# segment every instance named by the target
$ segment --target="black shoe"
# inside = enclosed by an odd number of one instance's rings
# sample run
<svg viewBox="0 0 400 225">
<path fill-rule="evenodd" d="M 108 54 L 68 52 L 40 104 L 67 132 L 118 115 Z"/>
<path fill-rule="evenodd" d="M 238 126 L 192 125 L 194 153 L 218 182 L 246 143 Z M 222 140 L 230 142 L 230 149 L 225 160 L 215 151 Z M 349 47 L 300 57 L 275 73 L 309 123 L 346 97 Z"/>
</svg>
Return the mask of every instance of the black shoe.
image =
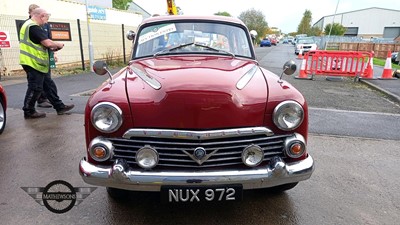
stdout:
<svg viewBox="0 0 400 225">
<path fill-rule="evenodd" d="M 46 113 L 36 111 L 33 113 L 24 113 L 24 118 L 27 119 L 31 119 L 42 118 L 46 117 Z"/>
<path fill-rule="evenodd" d="M 40 102 L 38 102 L 37 106 L 43 108 L 51 108 L 52 107 L 51 103 L 47 101 L 43 101 L 43 102 L 38 103 Z"/>
<path fill-rule="evenodd" d="M 74 109 L 74 104 L 69 104 L 71 105 L 65 105 L 59 109 L 57 110 L 57 114 L 60 115 L 62 115 L 66 112 L 72 109 L 73 107 Z"/>
</svg>

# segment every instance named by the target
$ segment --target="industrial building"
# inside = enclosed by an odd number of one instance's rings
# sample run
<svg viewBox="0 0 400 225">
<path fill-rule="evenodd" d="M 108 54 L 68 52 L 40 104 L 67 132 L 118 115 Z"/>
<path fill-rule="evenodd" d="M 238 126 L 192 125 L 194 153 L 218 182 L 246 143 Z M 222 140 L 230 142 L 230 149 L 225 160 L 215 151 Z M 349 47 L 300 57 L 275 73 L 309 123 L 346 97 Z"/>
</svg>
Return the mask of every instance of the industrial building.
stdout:
<svg viewBox="0 0 400 225">
<path fill-rule="evenodd" d="M 345 36 L 355 36 L 367 39 L 368 38 L 380 38 L 395 39 L 400 36 L 400 10 L 388 9 L 376 7 L 372 7 L 370 8 L 362 9 L 348 12 L 340 13 L 333 15 L 324 16 L 315 23 L 312 27 L 317 27 L 324 31 L 325 26 L 333 22 L 338 23 L 347 28 Z"/>
</svg>

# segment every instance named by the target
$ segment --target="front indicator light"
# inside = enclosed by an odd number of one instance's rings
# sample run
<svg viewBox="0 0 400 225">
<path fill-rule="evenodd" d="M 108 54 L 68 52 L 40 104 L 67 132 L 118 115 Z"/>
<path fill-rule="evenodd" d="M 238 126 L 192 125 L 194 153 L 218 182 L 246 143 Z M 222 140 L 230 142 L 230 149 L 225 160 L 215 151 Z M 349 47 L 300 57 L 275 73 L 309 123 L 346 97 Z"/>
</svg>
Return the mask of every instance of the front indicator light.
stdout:
<svg viewBox="0 0 400 225">
<path fill-rule="evenodd" d="M 295 133 L 294 136 L 290 137 L 288 137 L 285 141 L 285 145 L 284 143 L 286 155 L 291 158 L 298 158 L 302 156 L 303 156 L 306 151 L 306 146 L 305 142 L 304 137 L 299 134 Z"/>
<path fill-rule="evenodd" d="M 290 151 L 294 154 L 299 155 L 303 150 L 302 145 L 299 143 L 294 143 L 293 145 L 292 143 L 291 149 Z"/>
<path fill-rule="evenodd" d="M 102 162 L 107 160 L 110 159 L 113 153 L 114 149 L 114 147 L 110 141 L 105 139 L 101 137 L 95 137 L 91 142 L 88 149 L 89 149 L 89 154 L 91 158 L 99 162 Z"/>
<path fill-rule="evenodd" d="M 106 155 L 106 151 L 104 147 L 101 147 L 99 146 L 95 148 L 94 147 L 93 154 L 96 158 L 103 159 Z"/>
<path fill-rule="evenodd" d="M 250 145 L 245 148 L 242 153 L 242 160 L 244 164 L 250 167 L 254 167 L 257 166 L 263 161 L 264 157 L 264 153 L 261 147 L 256 145 Z"/>
<path fill-rule="evenodd" d="M 153 148 L 149 146 L 145 146 L 140 149 L 139 150 L 136 154 L 136 161 L 138 165 L 144 169 L 150 169 L 154 167 L 158 164 L 159 159 L 158 152 Z"/>
</svg>

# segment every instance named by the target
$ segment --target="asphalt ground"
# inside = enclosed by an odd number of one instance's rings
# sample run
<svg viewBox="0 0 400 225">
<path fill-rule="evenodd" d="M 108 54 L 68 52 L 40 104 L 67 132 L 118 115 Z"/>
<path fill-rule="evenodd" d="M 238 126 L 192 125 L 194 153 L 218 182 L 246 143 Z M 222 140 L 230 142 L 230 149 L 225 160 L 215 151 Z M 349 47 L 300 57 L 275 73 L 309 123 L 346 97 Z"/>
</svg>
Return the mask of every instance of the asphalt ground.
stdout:
<svg viewBox="0 0 400 225">
<path fill-rule="evenodd" d="M 363 80 L 354 82 L 354 77 L 343 77 L 343 79 L 336 79 L 332 80 L 328 79 L 329 75 L 323 76 L 318 75 L 313 77 L 313 80 L 301 79 L 296 79 L 300 71 L 302 60 L 297 58 L 294 54 L 293 46 L 289 45 L 279 45 L 270 49 L 256 47 L 256 54 L 260 64 L 276 74 L 280 75 L 282 71 L 282 67 L 272 67 L 268 65 L 283 65 L 285 61 L 291 59 L 295 61 L 297 65 L 297 71 L 292 76 L 283 75 L 282 78 L 290 83 L 298 89 L 305 97 L 308 103 L 309 107 L 330 109 L 356 111 L 375 112 L 400 114 L 400 79 L 394 80 Z M 383 67 L 374 66 L 374 77 L 381 77 L 383 71 Z M 272 54 L 277 57 L 269 57 L 268 54 Z"/>
<path fill-rule="evenodd" d="M 400 219 L 399 209 L 398 180 L 399 175 L 398 164 L 400 157 L 398 149 L 400 139 L 387 140 L 372 138 L 309 134 L 308 148 L 315 159 L 317 167 L 311 179 L 301 183 L 295 188 L 279 195 L 273 195 L 262 190 L 246 192 L 242 202 L 214 204 L 180 205 L 168 205 L 158 204 L 159 195 L 151 193 L 134 193 L 124 202 L 116 202 L 107 196 L 105 188 L 99 187 L 80 204 L 64 214 L 54 214 L 38 203 L 20 187 L 44 187 L 52 181 L 61 179 L 67 181 L 75 187 L 89 187 L 81 178 L 78 172 L 78 162 L 85 155 L 83 117 L 79 112 L 82 106 L 77 106 L 72 114 L 59 116 L 51 112 L 44 120 L 23 120 L 20 103 L 12 101 L 23 99 L 26 88 L 26 78 L 18 79 L 7 79 L 6 90 L 13 106 L 8 109 L 8 123 L 5 131 L 0 137 L 0 148 L 4 154 L 0 158 L 0 191 L 0 216 L 3 224 L 172 224 L 239 224 L 243 225 L 266 224 L 364 224 L 397 224 Z M 371 90 L 367 84 L 357 83 L 363 87 L 354 88 L 351 81 L 331 82 L 320 76 L 313 81 L 297 80 L 292 75 L 283 77 L 303 91 L 311 107 L 326 115 L 333 110 L 323 110 L 316 93 L 318 89 L 332 99 L 325 99 L 328 108 L 346 109 L 351 102 L 348 98 L 363 96 L 373 104 L 377 101 L 385 107 L 393 105 L 384 93 Z M 107 78 L 88 73 L 54 78 L 62 98 L 67 102 L 80 103 L 87 99 L 87 94 Z M 275 67 L 266 62 L 281 59 L 266 57 L 262 59 L 262 65 L 280 74 L 282 62 L 278 62 Z M 312 127 L 330 127 L 326 121 L 330 118 L 310 116 L 321 121 L 321 125 Z M 336 102 L 341 92 L 350 92 L 343 100 L 343 105 Z M 336 121 L 330 121 L 344 131 L 355 127 L 341 127 Z M 284 52 L 285 47 L 279 46 L 273 51 Z M 371 108 L 366 106 L 359 111 L 365 111 Z M 343 110 L 343 114 L 356 114 L 347 112 Z"/>
</svg>

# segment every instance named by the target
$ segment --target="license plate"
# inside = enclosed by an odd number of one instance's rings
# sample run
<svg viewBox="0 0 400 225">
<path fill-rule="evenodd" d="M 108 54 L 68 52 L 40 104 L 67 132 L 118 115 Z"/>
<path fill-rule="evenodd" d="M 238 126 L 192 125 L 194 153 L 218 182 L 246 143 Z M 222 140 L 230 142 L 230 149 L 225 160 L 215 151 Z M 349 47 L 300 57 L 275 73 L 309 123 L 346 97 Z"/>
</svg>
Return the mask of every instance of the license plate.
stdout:
<svg viewBox="0 0 400 225">
<path fill-rule="evenodd" d="M 168 203 L 183 203 L 187 202 L 191 203 L 198 202 L 226 201 L 237 201 L 242 200 L 242 194 L 243 190 L 242 185 L 238 184 L 239 185 L 215 186 L 200 186 L 202 187 L 190 186 L 186 187 L 180 186 L 161 186 L 161 202 Z"/>
</svg>

